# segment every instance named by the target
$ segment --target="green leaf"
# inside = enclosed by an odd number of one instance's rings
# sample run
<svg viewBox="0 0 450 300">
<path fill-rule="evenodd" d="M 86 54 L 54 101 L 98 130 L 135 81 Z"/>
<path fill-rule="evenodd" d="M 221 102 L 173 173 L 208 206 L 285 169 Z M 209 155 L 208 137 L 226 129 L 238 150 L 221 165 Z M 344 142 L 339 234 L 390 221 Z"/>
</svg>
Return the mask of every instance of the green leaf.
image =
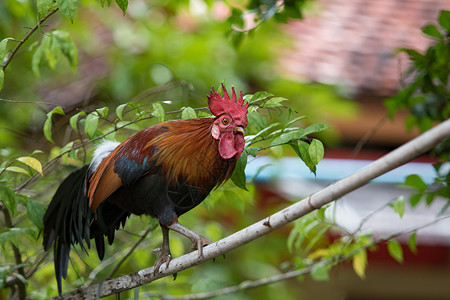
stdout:
<svg viewBox="0 0 450 300">
<path fill-rule="evenodd" d="M 77 10 L 78 0 L 56 0 L 57 5 L 62 14 L 66 17 L 70 19 L 72 23 Z"/>
<path fill-rule="evenodd" d="M 29 228 L 8 228 L 0 233 L 0 247 L 5 248 L 6 243 L 11 243 L 18 247 L 22 245 L 19 243 L 24 234 L 32 236 L 34 231 Z"/>
<path fill-rule="evenodd" d="M 448 32 L 450 32 L 450 11 L 446 10 L 441 10 L 438 18 L 438 22 L 442 28 L 446 30 Z"/>
<path fill-rule="evenodd" d="M 181 114 L 182 119 L 190 119 L 197 118 L 197 117 L 196 113 L 194 109 L 190 107 L 186 107 L 182 112 L 182 116 Z"/>
<path fill-rule="evenodd" d="M 71 117 L 69 122 L 72 128 L 77 132 L 78 132 L 78 128 L 77 126 L 78 120 L 80 116 L 86 116 L 86 113 L 83 111 L 80 112 L 76 114 Z"/>
<path fill-rule="evenodd" d="M 16 195 L 13 190 L 9 187 L 0 184 L 0 199 L 2 203 L 3 203 L 10 213 L 12 215 L 14 215 L 17 207 L 18 202 L 16 196 Z"/>
<path fill-rule="evenodd" d="M 124 16 L 125 15 L 127 8 L 128 4 L 128 0 L 115 0 L 116 2 L 123 12 Z"/>
<path fill-rule="evenodd" d="M 61 154 L 66 152 L 72 149 L 74 142 L 72 141 L 68 143 L 64 146 L 64 147 L 60 149 L 59 154 Z"/>
<path fill-rule="evenodd" d="M 427 185 L 426 184 L 422 179 L 421 177 L 415 174 L 414 174 L 407 176 L 407 177 L 404 184 L 415 188 L 420 191 L 424 191 L 427 189 Z"/>
<path fill-rule="evenodd" d="M 365 249 L 363 249 L 355 255 L 353 257 L 353 268 L 356 274 L 362 279 L 366 278 L 365 277 L 365 272 L 367 265 L 367 253 Z"/>
<path fill-rule="evenodd" d="M 102 108 L 96 109 L 97 112 L 104 118 L 106 118 L 108 114 L 109 110 L 109 108 L 108 107 L 104 107 Z"/>
<path fill-rule="evenodd" d="M 328 281 L 329 279 L 329 266 L 325 265 L 322 263 L 318 263 L 314 265 L 311 271 L 311 275 L 314 280 L 319 281 Z"/>
<path fill-rule="evenodd" d="M 292 143 L 290 144 L 293 149 L 299 157 L 306 165 L 311 171 L 312 173 L 316 174 L 316 165 L 312 163 L 311 159 L 309 155 L 309 144 L 303 141 L 299 141 L 296 143 Z"/>
<path fill-rule="evenodd" d="M 48 64 L 51 69 L 54 70 L 59 59 L 61 55 L 61 48 L 59 42 L 56 37 L 52 34 L 50 35 L 49 36 L 49 42 L 48 46 L 44 51 L 45 56 Z"/>
<path fill-rule="evenodd" d="M 308 151 L 310 159 L 312 164 L 316 165 L 323 159 L 324 153 L 324 149 L 323 145 L 320 140 L 314 139 L 313 139 L 310 144 L 308 148 Z"/>
<path fill-rule="evenodd" d="M 260 106 L 262 108 L 270 108 L 283 106 L 280 102 L 288 100 L 286 98 L 282 97 L 273 97 L 263 102 Z"/>
<path fill-rule="evenodd" d="M 411 252 L 415 254 L 417 253 L 417 246 L 416 235 L 416 231 L 414 231 L 410 236 L 410 237 L 408 241 L 408 246 Z"/>
<path fill-rule="evenodd" d="M 0 68 L 0 91 L 2 90 L 4 81 L 4 73 L 3 69 Z"/>
<path fill-rule="evenodd" d="M 116 109 L 116 114 L 119 119 L 119 120 L 123 120 L 123 111 L 126 106 L 135 107 L 135 103 L 133 102 L 129 102 L 124 104 L 119 105 Z"/>
<path fill-rule="evenodd" d="M 413 195 L 409 198 L 410 204 L 413 208 L 414 207 L 419 203 L 423 195 L 422 193 L 417 193 Z"/>
<path fill-rule="evenodd" d="M 270 146 L 273 146 L 285 144 L 290 142 L 291 141 L 300 139 L 303 135 L 304 136 L 302 128 L 298 128 L 298 131 L 292 131 L 284 133 L 277 137 L 273 139 L 273 140 L 270 144 Z"/>
<path fill-rule="evenodd" d="M 40 73 L 39 66 L 45 51 L 49 45 L 50 39 L 47 35 L 45 36 L 44 36 L 41 42 L 34 52 L 33 56 L 32 57 L 32 69 L 36 76 L 40 78 Z"/>
<path fill-rule="evenodd" d="M 256 157 L 257 156 L 258 148 L 254 147 L 250 147 L 245 149 L 247 153 L 253 156 L 254 157 Z"/>
<path fill-rule="evenodd" d="M 157 118 L 159 122 L 164 122 L 165 116 L 165 114 L 163 106 L 159 103 L 154 103 L 153 106 L 153 111 L 152 115 Z"/>
<path fill-rule="evenodd" d="M 44 205 L 39 202 L 29 199 L 26 206 L 27 208 L 28 215 L 31 221 L 40 229 L 42 229 L 43 225 L 43 218 L 45 211 Z"/>
<path fill-rule="evenodd" d="M 7 51 L 7 45 L 8 41 L 13 40 L 13 38 L 9 38 L 11 37 L 3 39 L 0 43 L 0 65 L 3 65 L 3 61 L 6 55 Z"/>
<path fill-rule="evenodd" d="M 305 136 L 313 133 L 317 133 L 330 128 L 330 126 L 320 123 L 316 123 L 318 124 L 313 124 L 304 129 L 303 133 L 304 135 Z"/>
<path fill-rule="evenodd" d="M 44 124 L 43 131 L 44 129 L 44 134 L 47 139 L 48 140 L 53 143 L 54 143 L 53 139 L 52 138 L 52 117 L 55 113 L 56 114 L 64 115 L 64 112 L 62 108 L 58 106 L 48 113 L 47 114 L 47 118 Z"/>
<path fill-rule="evenodd" d="M 274 95 L 268 92 L 264 91 L 259 91 L 261 92 L 256 92 L 256 93 L 252 95 L 252 94 L 245 95 L 244 100 L 250 103 L 263 100 L 274 96 Z"/>
<path fill-rule="evenodd" d="M 72 67 L 72 71 L 75 72 L 78 64 L 78 51 L 76 45 L 72 39 L 70 37 L 69 33 L 65 31 L 61 30 L 55 30 L 52 32 L 52 36 L 58 41 L 59 47 L 59 48 L 62 53 L 67 59 Z"/>
<path fill-rule="evenodd" d="M 428 193 L 427 192 L 425 201 L 427 206 L 431 205 L 434 199 L 435 195 L 434 193 Z"/>
<path fill-rule="evenodd" d="M 231 177 L 232 180 L 235 185 L 242 189 L 247 190 L 246 186 L 246 182 L 245 169 L 247 162 L 247 155 L 246 151 L 243 151 L 241 155 L 237 161 L 236 164 L 234 171 Z"/>
<path fill-rule="evenodd" d="M 401 246 L 399 242 L 398 242 L 394 239 L 392 239 L 388 241 L 387 246 L 388 251 L 392 258 L 393 258 L 400 263 L 403 263 L 403 251 Z"/>
<path fill-rule="evenodd" d="M 435 25 L 431 24 L 429 24 L 422 27 L 422 32 L 427 35 L 431 37 L 438 38 L 438 39 L 442 39 L 442 35 Z"/>
<path fill-rule="evenodd" d="M 26 170 L 20 167 L 15 166 L 11 166 L 4 169 L 5 168 L 0 169 L 0 173 L 1 172 L 4 170 L 13 172 L 18 173 L 29 175 L 29 172 Z"/>
<path fill-rule="evenodd" d="M 403 196 L 399 196 L 394 202 L 389 204 L 389 206 L 393 208 L 394 210 L 400 217 L 401 218 L 403 217 L 405 210 L 405 200 Z"/>
<path fill-rule="evenodd" d="M 94 136 L 97 129 L 99 118 L 99 114 L 98 116 L 97 112 L 92 112 L 88 115 L 87 116 L 85 122 L 85 127 L 84 127 L 86 134 L 90 140 L 91 139 L 94 137 Z"/>
<path fill-rule="evenodd" d="M 53 3 L 53 0 L 37 0 L 37 6 L 39 18 L 42 19 L 47 13 L 50 9 Z"/>
<path fill-rule="evenodd" d="M 308 117 L 306 116 L 300 116 L 298 117 L 297 117 L 290 121 L 286 124 L 285 123 L 284 128 L 286 128 L 295 123 L 296 122 L 297 122 L 306 118 Z"/>
<path fill-rule="evenodd" d="M 42 170 L 42 166 L 40 162 L 36 158 L 30 157 L 20 157 L 16 159 L 16 160 L 21 162 L 27 165 L 41 174 L 42 177 L 43 175 Z"/>
</svg>

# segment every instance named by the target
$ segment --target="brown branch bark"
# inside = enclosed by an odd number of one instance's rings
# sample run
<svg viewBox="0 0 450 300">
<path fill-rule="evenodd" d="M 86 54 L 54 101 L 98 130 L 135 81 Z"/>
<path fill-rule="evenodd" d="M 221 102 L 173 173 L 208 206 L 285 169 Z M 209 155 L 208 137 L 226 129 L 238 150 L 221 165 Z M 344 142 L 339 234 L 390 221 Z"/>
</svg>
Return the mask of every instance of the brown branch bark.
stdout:
<svg viewBox="0 0 450 300">
<path fill-rule="evenodd" d="M 44 22 L 51 16 L 58 11 L 58 7 L 47 13 L 47 14 L 44 18 L 40 19 L 38 24 L 31 28 L 29 32 L 20 40 L 16 46 L 9 55 L 1 67 L 4 71 L 14 56 L 20 48 L 30 37 L 40 26 L 43 22 Z"/>
<path fill-rule="evenodd" d="M 155 275 L 152 267 L 116 278 L 104 281 L 99 285 L 94 285 L 87 288 L 81 288 L 63 295 L 62 299 L 91 299 L 114 294 L 146 284 L 158 279 L 184 270 L 222 255 L 251 241 L 269 233 L 315 210 L 366 184 L 375 178 L 413 159 L 419 155 L 429 150 L 450 137 L 450 119 L 400 147 L 355 173 L 343 179 L 336 182 L 316 193 L 262 220 L 210 245 L 203 249 L 203 256 L 199 257 L 197 250 L 172 260 L 169 265 L 162 265 L 159 273 Z"/>
</svg>

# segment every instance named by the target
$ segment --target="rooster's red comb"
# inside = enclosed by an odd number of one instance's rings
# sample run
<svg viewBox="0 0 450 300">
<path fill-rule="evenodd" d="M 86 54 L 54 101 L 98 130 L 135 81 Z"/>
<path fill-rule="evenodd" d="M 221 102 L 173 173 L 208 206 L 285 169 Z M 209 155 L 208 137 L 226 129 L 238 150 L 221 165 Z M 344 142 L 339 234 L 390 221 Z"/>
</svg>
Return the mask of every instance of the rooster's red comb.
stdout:
<svg viewBox="0 0 450 300">
<path fill-rule="evenodd" d="M 228 113 L 232 117 L 236 124 L 245 128 L 247 125 L 248 102 L 244 105 L 243 95 L 241 90 L 239 99 L 238 100 L 233 86 L 232 89 L 232 96 L 230 100 L 230 98 L 223 84 L 222 83 L 223 97 L 212 88 L 211 94 L 207 96 L 208 98 L 208 103 L 211 113 L 217 117 L 224 113 Z"/>
</svg>

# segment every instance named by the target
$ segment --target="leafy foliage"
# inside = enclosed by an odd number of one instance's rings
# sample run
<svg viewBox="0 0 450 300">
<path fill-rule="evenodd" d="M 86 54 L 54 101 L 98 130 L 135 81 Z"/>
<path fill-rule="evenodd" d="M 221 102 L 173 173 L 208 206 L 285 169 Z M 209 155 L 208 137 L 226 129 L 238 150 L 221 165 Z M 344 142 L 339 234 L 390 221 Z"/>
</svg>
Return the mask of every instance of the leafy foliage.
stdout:
<svg viewBox="0 0 450 300">
<path fill-rule="evenodd" d="M 396 96 L 386 99 L 385 103 L 390 117 L 399 109 L 408 109 L 410 113 L 406 119 L 406 128 L 410 129 L 416 125 L 423 132 L 429 129 L 437 122 L 441 122 L 450 118 L 450 87 L 449 83 L 450 63 L 450 11 L 442 10 L 439 15 L 437 24 L 428 24 L 422 27 L 422 32 L 432 40 L 432 44 L 424 53 L 408 48 L 400 48 L 399 52 L 406 53 L 412 62 L 411 68 L 407 71 L 405 79 L 409 81 Z M 440 161 L 434 165 L 436 172 L 435 182 L 429 186 L 417 175 L 411 175 L 406 178 L 405 185 L 415 190 L 410 199 L 410 205 L 415 206 L 424 198 L 427 205 L 431 204 L 437 195 L 448 199 L 450 194 L 450 171 L 447 166 L 450 162 L 450 140 L 446 140 L 437 146 L 433 151 Z M 450 198 L 447 205 L 443 208 L 442 213 L 450 206 Z"/>
</svg>

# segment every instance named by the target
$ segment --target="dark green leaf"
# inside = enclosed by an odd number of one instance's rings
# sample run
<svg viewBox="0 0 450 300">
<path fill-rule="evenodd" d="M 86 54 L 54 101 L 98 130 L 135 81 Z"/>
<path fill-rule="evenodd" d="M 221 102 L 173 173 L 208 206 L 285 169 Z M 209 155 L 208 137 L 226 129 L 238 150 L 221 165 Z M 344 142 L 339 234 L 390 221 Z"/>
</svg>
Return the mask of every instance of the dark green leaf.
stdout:
<svg viewBox="0 0 450 300">
<path fill-rule="evenodd" d="M 430 193 L 426 194 L 426 200 L 425 198 L 426 204 L 427 205 L 429 205 L 427 206 L 431 205 L 434 199 L 435 195 L 434 193 Z"/>
<path fill-rule="evenodd" d="M 44 132 L 45 137 L 51 142 L 54 143 L 52 137 L 52 117 L 55 113 L 56 114 L 64 115 L 64 112 L 62 108 L 60 107 L 55 107 L 53 110 L 48 113 L 47 114 L 47 118 L 44 124 L 43 130 Z"/>
<path fill-rule="evenodd" d="M 404 184 L 415 188 L 420 191 L 424 191 L 427 189 L 427 185 L 426 184 L 422 179 L 421 177 L 415 174 L 414 174 L 407 176 L 407 177 Z"/>
<path fill-rule="evenodd" d="M 394 210 L 400 217 L 401 218 L 403 217 L 405 210 L 405 200 L 403 196 L 399 196 L 394 202 L 389 204 L 389 206 L 393 208 Z"/>
<path fill-rule="evenodd" d="M 441 10 L 438 18 L 438 22 L 442 28 L 446 30 L 448 32 L 450 32 L 450 11 L 446 10 Z"/>
<path fill-rule="evenodd" d="M 42 229 L 43 225 L 43 218 L 45 211 L 44 205 L 43 205 L 39 202 L 29 199 L 27 205 L 27 209 L 28 215 L 31 221 L 40 229 Z"/>
<path fill-rule="evenodd" d="M 415 207 L 420 201 L 423 195 L 422 193 L 419 193 L 412 195 L 409 200 L 410 201 L 410 205 L 413 207 Z"/>
<path fill-rule="evenodd" d="M 232 180 L 235 185 L 242 189 L 247 190 L 246 186 L 246 182 L 245 169 L 247 162 L 247 155 L 246 151 L 243 151 L 241 155 L 237 161 L 236 164 L 234 171 L 231 177 Z"/>
<path fill-rule="evenodd" d="M 393 258 L 400 263 L 404 262 L 403 261 L 403 251 L 401 246 L 400 243 L 393 239 L 392 239 L 388 241 L 387 246 L 388 251 L 392 258 Z"/>
<path fill-rule="evenodd" d="M 57 5 L 62 14 L 66 17 L 68 17 L 73 23 L 73 20 L 77 10 L 78 0 L 56 0 Z"/>
<path fill-rule="evenodd" d="M 249 134 L 255 134 L 259 132 L 268 126 L 267 121 L 263 115 L 259 113 L 255 112 L 251 112 L 247 114 L 248 121 L 248 125 L 245 131 Z"/>
<path fill-rule="evenodd" d="M 10 188 L 1 184 L 0 185 L 0 199 L 2 203 L 3 203 L 10 213 L 12 215 L 14 215 L 17 207 L 17 201 L 16 196 L 13 190 Z"/>
<path fill-rule="evenodd" d="M 127 8 L 128 4 L 128 0 L 115 0 L 116 2 L 123 12 L 124 16 L 125 15 Z"/>
<path fill-rule="evenodd" d="M 432 24 L 429 24 L 422 27 L 422 32 L 427 35 L 435 38 L 442 39 L 442 35 L 439 31 L 436 26 Z"/>
<path fill-rule="evenodd" d="M 250 147 L 245 149 L 247 153 L 253 156 L 254 157 L 256 157 L 257 156 L 258 148 L 254 147 Z"/>
<path fill-rule="evenodd" d="M 186 107 L 182 112 L 182 116 L 181 114 L 182 119 L 190 119 L 197 118 L 197 117 L 196 113 L 194 109 L 190 107 Z"/>
<path fill-rule="evenodd" d="M 414 231 L 410 236 L 409 241 L 408 239 L 408 244 L 409 248 L 412 253 L 417 253 L 417 248 L 416 235 L 416 231 Z"/>
<path fill-rule="evenodd" d="M 91 112 L 86 118 L 85 123 L 85 127 L 84 127 L 86 134 L 90 140 L 91 139 L 94 137 L 94 136 L 97 129 L 99 118 L 98 114 L 95 112 Z"/>
<path fill-rule="evenodd" d="M 316 165 L 312 163 L 312 162 L 309 155 L 309 144 L 303 141 L 298 141 L 296 144 L 295 142 L 290 144 L 293 149 L 299 157 L 314 174 L 316 174 Z"/>
<path fill-rule="evenodd" d="M 320 140 L 314 139 L 313 139 L 310 144 L 308 148 L 308 151 L 310 159 L 312 164 L 316 165 L 323 159 L 324 153 L 324 149 L 323 145 Z"/>
</svg>

